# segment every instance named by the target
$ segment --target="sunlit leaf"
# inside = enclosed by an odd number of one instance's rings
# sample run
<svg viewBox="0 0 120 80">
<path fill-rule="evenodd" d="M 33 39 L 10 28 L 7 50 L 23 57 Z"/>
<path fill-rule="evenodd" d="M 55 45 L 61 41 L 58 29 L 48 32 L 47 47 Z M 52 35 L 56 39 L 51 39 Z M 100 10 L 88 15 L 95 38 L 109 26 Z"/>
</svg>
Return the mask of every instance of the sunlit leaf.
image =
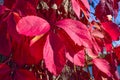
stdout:
<svg viewBox="0 0 120 80">
<path fill-rule="evenodd" d="M 103 25 L 102 28 L 111 36 L 112 40 L 118 40 L 118 39 L 120 35 L 119 27 L 114 23 L 112 22 L 105 22 L 101 24 Z"/>
<path fill-rule="evenodd" d="M 85 25 L 78 21 L 69 19 L 63 19 L 65 20 L 58 21 L 56 24 L 57 26 L 65 30 L 66 32 L 75 43 L 81 46 L 82 45 L 86 47 L 90 47 L 89 48 L 92 46 L 91 43 L 91 37 L 88 29 Z"/>
<path fill-rule="evenodd" d="M 95 65 L 98 69 L 106 74 L 110 77 L 112 76 L 111 72 L 110 71 L 110 67 L 108 62 L 104 59 L 103 59 L 95 58 L 97 59 L 93 59 L 92 63 L 93 61 L 93 65 L 94 63 Z"/>
<path fill-rule="evenodd" d="M 50 27 L 49 23 L 45 20 L 39 17 L 35 16 L 25 16 L 27 17 L 23 17 L 18 23 L 16 27 L 18 32 L 21 34 L 23 34 L 27 36 L 33 36 L 43 34 L 47 32 L 48 30 L 49 32 Z"/>
<path fill-rule="evenodd" d="M 72 7 L 78 18 L 80 17 L 80 7 L 78 2 L 76 1 L 78 0 L 71 0 L 72 4 Z"/>
<path fill-rule="evenodd" d="M 99 38 L 104 38 L 104 37 L 103 33 L 97 30 L 92 30 L 92 35 Z"/>
<path fill-rule="evenodd" d="M 43 57 L 44 55 L 45 64 L 49 71 L 55 75 L 56 75 L 60 74 L 64 66 L 66 61 L 65 56 L 65 47 L 63 43 L 60 39 L 55 33 L 50 33 L 52 34 L 48 35 L 46 43 L 45 42 Z"/>
<path fill-rule="evenodd" d="M 77 54 L 74 55 L 74 64 L 80 66 L 84 66 L 85 64 L 85 54 L 84 50 L 79 51 Z"/>
</svg>

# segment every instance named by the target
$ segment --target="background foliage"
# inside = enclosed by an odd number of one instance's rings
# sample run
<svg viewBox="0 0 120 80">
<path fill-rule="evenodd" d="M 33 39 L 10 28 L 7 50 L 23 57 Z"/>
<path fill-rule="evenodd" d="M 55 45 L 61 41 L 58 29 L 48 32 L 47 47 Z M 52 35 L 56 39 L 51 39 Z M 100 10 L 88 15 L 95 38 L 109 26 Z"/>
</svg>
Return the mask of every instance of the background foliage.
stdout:
<svg viewBox="0 0 120 80">
<path fill-rule="evenodd" d="M 120 63 L 120 50 L 119 41 L 120 31 L 119 24 L 120 26 L 119 11 L 119 6 L 120 0 L 3 0 L 5 1 L 0 0 L 0 58 L 0 80 L 118 80 L 120 79 L 118 71 L 118 66 Z"/>
</svg>

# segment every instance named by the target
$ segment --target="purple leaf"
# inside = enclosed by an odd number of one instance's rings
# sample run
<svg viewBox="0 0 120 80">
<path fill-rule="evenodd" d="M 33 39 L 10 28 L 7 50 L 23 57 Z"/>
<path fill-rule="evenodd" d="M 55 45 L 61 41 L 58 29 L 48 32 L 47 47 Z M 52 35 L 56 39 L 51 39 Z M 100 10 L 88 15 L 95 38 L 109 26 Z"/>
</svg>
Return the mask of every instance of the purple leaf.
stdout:
<svg viewBox="0 0 120 80">
<path fill-rule="evenodd" d="M 95 16 L 102 22 L 106 21 L 106 19 L 104 19 L 108 16 L 106 15 L 112 15 L 113 17 L 113 10 L 114 12 L 113 7 L 113 3 L 115 2 L 111 2 L 114 0 L 100 0 L 100 1 L 96 7 L 95 12 Z"/>
</svg>

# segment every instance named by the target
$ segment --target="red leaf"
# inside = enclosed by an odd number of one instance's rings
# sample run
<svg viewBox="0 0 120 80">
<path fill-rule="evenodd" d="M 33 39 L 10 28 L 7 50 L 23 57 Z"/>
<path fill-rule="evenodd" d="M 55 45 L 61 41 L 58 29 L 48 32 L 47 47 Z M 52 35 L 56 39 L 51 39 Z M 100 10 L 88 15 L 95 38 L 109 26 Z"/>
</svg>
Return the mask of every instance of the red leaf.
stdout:
<svg viewBox="0 0 120 80">
<path fill-rule="evenodd" d="M 54 54 L 51 46 L 50 44 L 49 37 L 48 35 L 47 40 L 45 44 L 44 49 L 43 57 L 45 61 L 46 66 L 50 72 L 55 73 L 53 74 L 57 74 L 54 62 L 54 56 L 53 58 Z M 48 61 L 48 59 L 49 59 L 49 60 Z"/>
<path fill-rule="evenodd" d="M 69 19 L 63 19 L 65 20 L 58 21 L 56 24 L 57 26 L 65 30 L 67 34 L 67 36 L 68 34 L 70 38 L 74 41 L 75 45 L 74 46 L 78 45 L 79 46 L 84 46 L 86 48 L 94 50 L 93 47 L 94 49 L 93 45 L 90 33 L 88 29 L 85 25 L 78 21 Z M 90 55 L 90 56 L 95 58 L 96 57 L 98 53 L 93 53 L 93 51 L 92 51 L 89 53 L 87 54 Z"/>
<path fill-rule="evenodd" d="M 14 41 L 13 40 L 13 45 L 14 49 L 13 56 L 12 55 L 14 62 L 15 62 L 20 66 L 27 64 L 29 65 L 30 63 L 30 65 L 33 64 L 38 64 L 42 58 L 43 57 L 42 54 L 43 54 L 42 51 L 44 43 L 44 41 L 42 41 L 46 38 L 43 38 L 39 40 L 37 41 L 39 42 L 32 44 L 30 47 L 29 42 L 30 44 L 29 40 L 30 41 L 28 37 L 22 37 L 22 41 L 19 43 L 18 43 Z M 36 51 L 33 51 L 34 50 Z"/>
<path fill-rule="evenodd" d="M 105 47 L 108 52 L 110 52 L 112 49 L 112 43 L 108 44 L 105 44 Z"/>
<path fill-rule="evenodd" d="M 12 80 L 12 78 L 10 76 L 11 70 L 9 66 L 5 64 L 0 64 L 0 80 Z"/>
<path fill-rule="evenodd" d="M 66 57 L 70 62 L 74 63 L 73 57 L 68 53 L 66 53 Z"/>
<path fill-rule="evenodd" d="M 5 13 L 6 10 L 9 10 L 4 6 L 0 5 L 0 17 L 1 19 L 1 15 Z"/>
<path fill-rule="evenodd" d="M 2 22 L 2 24 L 0 24 L 0 54 L 4 55 L 5 56 L 9 56 L 10 55 L 11 47 L 10 38 L 7 32 L 7 26 L 6 22 Z"/>
<path fill-rule="evenodd" d="M 102 80 L 102 77 L 101 72 L 94 64 L 92 67 L 92 71 L 94 78 L 94 80 Z"/>
<path fill-rule="evenodd" d="M 36 80 L 36 79 L 33 73 L 29 71 L 22 69 L 18 69 L 18 71 L 17 69 L 14 77 L 14 80 Z"/>
<path fill-rule="evenodd" d="M 77 60 L 73 60 L 76 59 L 80 61 L 81 62 L 76 63 L 78 62 L 74 62 L 77 64 L 75 65 L 79 64 L 80 66 L 84 65 L 84 59 L 83 61 L 84 56 L 83 58 L 84 54 L 83 52 L 83 55 L 81 50 L 85 49 L 84 48 L 83 46 L 79 46 L 75 44 L 65 31 L 61 29 L 58 29 L 57 32 L 59 35 L 60 39 L 64 42 L 66 49 L 66 56 L 68 59 L 69 60 L 73 63 L 75 63 L 73 62 Z M 76 57 L 78 58 L 74 58 L 74 56 Z M 80 57 L 81 54 L 82 57 Z"/>
<path fill-rule="evenodd" d="M 113 49 L 118 60 L 120 61 L 120 46 L 116 47 Z"/>
<path fill-rule="evenodd" d="M 78 66 L 84 66 L 85 62 L 85 55 L 84 50 L 82 50 L 80 51 L 73 56 L 72 56 L 68 53 L 66 53 L 66 58 L 73 63 Z"/>
<path fill-rule="evenodd" d="M 113 7 L 113 0 L 100 0 L 99 4 L 96 6 L 95 13 L 96 16 L 100 21 L 105 22 L 106 20 L 104 19 L 108 16 L 106 15 L 113 15 L 113 10 L 114 12 Z"/>
<path fill-rule="evenodd" d="M 50 27 L 49 23 L 45 20 L 39 17 L 35 16 L 25 16 L 27 17 L 23 17 L 18 23 L 16 27 L 17 27 L 17 31 L 21 34 L 23 34 L 27 36 L 34 36 L 43 34 L 47 32 L 48 30 L 49 32 Z"/>
<path fill-rule="evenodd" d="M 110 72 L 112 73 L 112 77 L 105 74 L 106 73 L 101 72 L 101 71 L 98 67 L 93 64 L 92 69 L 95 80 L 103 80 L 103 78 L 107 79 L 108 80 L 119 80 L 119 74 L 117 72 L 117 67 L 116 63 L 115 56 L 112 56 L 115 54 L 109 53 L 111 54 L 107 54 L 105 58 L 105 61 L 106 59 L 109 63 L 110 69 L 111 67 Z"/>
<path fill-rule="evenodd" d="M 111 72 L 113 76 L 114 80 L 119 80 L 120 79 L 117 67 L 118 67 L 116 59 L 116 57 L 115 53 L 109 53 L 111 54 L 107 54 L 105 57 L 105 58 L 110 64 L 111 69 L 112 67 Z"/>
<path fill-rule="evenodd" d="M 16 14 L 15 16 L 12 12 L 7 19 L 7 23 L 8 25 L 7 26 L 8 32 L 12 38 L 13 39 L 18 42 L 22 41 L 21 40 L 22 35 L 18 34 L 18 33 L 16 29 L 16 19 L 15 21 Z"/>
<path fill-rule="evenodd" d="M 85 62 L 85 55 L 84 50 L 79 51 L 77 54 L 74 55 L 74 64 L 80 66 L 84 66 Z"/>
<path fill-rule="evenodd" d="M 12 57 L 14 61 L 15 62 L 20 66 L 26 64 L 34 64 L 34 59 L 31 55 L 29 48 L 29 39 L 25 37 L 22 37 L 22 39 L 20 43 L 18 43 L 15 41 L 13 41 L 13 48 L 14 48 L 13 52 L 14 50 L 13 55 Z"/>
<path fill-rule="evenodd" d="M 102 43 L 100 46 L 100 43 L 97 42 L 95 38 L 93 38 L 93 48 L 94 46 L 93 51 L 94 52 L 97 54 L 101 53 L 99 52 L 104 52 L 102 51 L 104 46 L 103 41 L 104 40 L 98 41 Z"/>
<path fill-rule="evenodd" d="M 80 9 L 81 9 L 87 18 L 89 15 L 88 11 L 90 11 L 90 7 L 88 1 L 86 0 L 71 0 L 73 9 L 79 19 L 80 15 Z"/>
<path fill-rule="evenodd" d="M 48 34 L 47 40 L 44 47 L 44 54 L 43 54 L 46 66 L 50 72 L 54 74 L 55 75 L 59 75 L 57 74 L 61 73 L 62 70 L 64 66 L 66 61 L 65 58 L 65 47 L 63 43 L 57 35 L 58 34 L 52 33 L 49 35 Z"/>
<path fill-rule="evenodd" d="M 98 54 L 93 48 L 86 48 L 86 52 L 90 57 L 94 59 L 95 58 L 99 55 Z"/>
<path fill-rule="evenodd" d="M 104 38 L 104 37 L 103 33 L 97 30 L 92 30 L 92 34 L 94 37 L 103 38 Z"/>
<path fill-rule="evenodd" d="M 18 22 L 21 18 L 19 14 L 15 12 L 13 12 L 15 22 L 17 25 Z"/>
<path fill-rule="evenodd" d="M 80 7 L 84 14 L 87 19 L 88 19 L 88 18 L 90 14 L 89 15 L 90 8 L 90 4 L 89 6 L 88 0 L 78 0 L 79 2 Z"/>
<path fill-rule="evenodd" d="M 80 8 L 79 3 L 75 0 L 71 0 L 72 4 L 72 7 L 74 11 L 78 18 L 80 17 Z"/>
<path fill-rule="evenodd" d="M 37 37 L 33 38 L 31 41 L 30 50 L 31 56 L 33 56 L 36 63 L 39 63 L 42 58 L 43 60 L 43 49 L 46 39 L 46 35 L 45 35 L 41 37 L 40 38 L 40 39 L 35 42 L 34 42 L 36 38 L 39 38 Z"/>
<path fill-rule="evenodd" d="M 11 9 L 15 3 L 16 0 L 4 0 L 4 6 L 5 6 Z"/>
<path fill-rule="evenodd" d="M 90 4 L 89 6 L 88 0 L 81 0 L 81 1 L 87 9 L 89 12 L 90 10 Z"/>
<path fill-rule="evenodd" d="M 97 59 L 93 59 L 93 64 L 95 64 L 95 65 L 100 71 L 105 73 L 106 74 L 110 77 L 112 76 L 111 72 L 110 71 L 110 67 L 108 62 L 104 59 L 100 59 L 96 58 Z"/>
<path fill-rule="evenodd" d="M 63 0 L 55 0 L 55 2 L 58 6 L 62 4 Z"/>
<path fill-rule="evenodd" d="M 112 22 L 105 22 L 101 24 L 103 25 L 102 28 L 111 36 L 112 40 L 118 40 L 118 39 L 120 35 L 119 27 L 114 23 Z"/>
<path fill-rule="evenodd" d="M 96 43 L 100 49 L 100 51 L 103 51 L 104 44 L 103 39 L 95 37 L 94 38 Z M 93 43 L 94 43 L 94 42 L 93 41 Z"/>
<path fill-rule="evenodd" d="M 20 16 L 32 15 L 36 15 L 36 8 L 38 4 L 38 0 L 16 0 L 16 2 L 15 7 L 14 5 L 15 10 L 20 11 L 18 12 L 22 15 Z"/>
<path fill-rule="evenodd" d="M 70 54 L 72 57 L 81 50 L 85 49 L 84 48 L 83 46 L 80 46 L 76 44 L 75 43 L 63 29 L 58 29 L 57 32 L 60 38 L 64 43 L 66 48 L 66 52 L 70 52 L 67 54 Z"/>
<path fill-rule="evenodd" d="M 28 2 L 30 2 L 34 7 L 35 9 L 37 7 L 40 1 L 38 0 L 28 0 Z M 18 0 L 20 1 L 22 0 L 20 0 Z M 26 0 L 23 0 L 24 1 Z"/>
<path fill-rule="evenodd" d="M 104 39 L 102 40 L 104 40 L 104 44 L 106 49 L 108 52 L 112 50 L 112 40 L 110 35 L 105 31 L 103 31 L 105 36 L 104 35 Z"/>
<path fill-rule="evenodd" d="M 91 48 L 92 47 L 91 42 L 91 37 L 88 29 L 85 25 L 78 21 L 69 19 L 63 19 L 65 20 L 58 21 L 56 24 L 57 26 L 65 30 L 66 32 L 75 43 L 81 46 L 82 45 L 86 47 Z"/>
<path fill-rule="evenodd" d="M 98 29 L 93 29 L 95 30 L 92 30 L 91 35 L 92 33 L 93 38 L 92 36 L 93 44 L 94 48 L 97 53 L 102 52 L 103 51 L 104 43 L 103 41 L 104 37 L 103 33 L 97 30 Z"/>
</svg>

